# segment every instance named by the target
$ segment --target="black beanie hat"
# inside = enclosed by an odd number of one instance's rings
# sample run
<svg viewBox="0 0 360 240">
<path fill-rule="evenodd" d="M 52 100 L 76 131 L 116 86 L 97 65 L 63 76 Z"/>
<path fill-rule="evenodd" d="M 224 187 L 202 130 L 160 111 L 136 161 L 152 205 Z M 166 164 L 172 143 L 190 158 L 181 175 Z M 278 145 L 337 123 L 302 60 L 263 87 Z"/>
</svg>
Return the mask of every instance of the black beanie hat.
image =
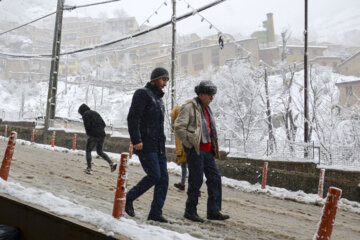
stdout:
<svg viewBox="0 0 360 240">
<path fill-rule="evenodd" d="M 161 78 L 165 78 L 169 79 L 169 75 L 168 71 L 165 68 L 159 67 L 157 68 L 156 68 L 152 71 L 150 80 L 153 81 Z"/>
<path fill-rule="evenodd" d="M 201 81 L 195 88 L 195 93 L 198 95 L 202 94 L 206 94 L 215 95 L 217 92 L 217 88 L 213 83 L 212 81 L 207 80 L 205 81 Z"/>
</svg>

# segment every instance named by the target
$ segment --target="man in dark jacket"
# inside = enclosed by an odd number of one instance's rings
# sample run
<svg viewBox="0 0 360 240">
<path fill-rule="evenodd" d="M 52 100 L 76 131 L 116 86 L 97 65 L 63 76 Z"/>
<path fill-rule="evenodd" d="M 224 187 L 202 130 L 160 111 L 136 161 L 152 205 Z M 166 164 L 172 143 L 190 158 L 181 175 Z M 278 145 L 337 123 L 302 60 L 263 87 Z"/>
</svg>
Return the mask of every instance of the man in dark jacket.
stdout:
<svg viewBox="0 0 360 240">
<path fill-rule="evenodd" d="M 103 148 L 104 140 L 106 135 L 104 129 L 106 125 L 101 116 L 95 111 L 91 110 L 86 104 L 82 104 L 77 111 L 81 114 L 86 132 L 88 138 L 86 148 L 86 154 L 87 168 L 84 172 L 88 174 L 93 174 L 91 166 L 92 159 L 91 152 L 96 145 L 96 150 L 98 155 L 100 156 L 109 163 L 112 172 L 116 170 L 117 164 L 113 163 L 106 153 L 103 152 Z"/>
<path fill-rule="evenodd" d="M 127 193 L 125 210 L 128 215 L 134 217 L 135 215 L 133 205 L 133 201 L 155 185 L 152 203 L 148 219 L 160 222 L 168 222 L 162 215 L 162 208 L 166 198 L 168 186 L 167 160 L 165 152 L 164 115 L 164 105 L 162 99 L 164 95 L 162 89 L 166 86 L 169 79 L 169 75 L 167 70 L 163 68 L 155 68 L 151 74 L 151 81 L 144 87 L 135 91 L 129 111 L 127 119 L 128 123 L 128 129 L 134 150 L 134 153 L 138 155 L 141 164 L 144 170 L 147 175 L 139 182 Z"/>
</svg>

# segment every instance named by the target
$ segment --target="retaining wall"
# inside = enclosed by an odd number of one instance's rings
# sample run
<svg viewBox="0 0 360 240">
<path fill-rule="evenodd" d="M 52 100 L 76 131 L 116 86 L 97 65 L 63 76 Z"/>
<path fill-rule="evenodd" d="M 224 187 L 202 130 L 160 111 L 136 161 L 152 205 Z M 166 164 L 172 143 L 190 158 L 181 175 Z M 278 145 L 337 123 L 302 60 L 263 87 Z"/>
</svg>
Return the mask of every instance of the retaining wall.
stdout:
<svg viewBox="0 0 360 240">
<path fill-rule="evenodd" d="M 18 228 L 21 232 L 21 240 L 62 240 L 66 239 L 87 240 L 113 240 L 117 239 L 126 240 L 129 238 L 116 234 L 114 237 L 108 236 L 102 233 L 98 232 L 96 228 L 92 225 L 80 222 L 71 218 L 61 217 L 54 214 L 50 213 L 44 208 L 30 204 L 22 202 L 12 197 L 0 193 L 0 223 Z"/>
<path fill-rule="evenodd" d="M 319 175 L 320 170 L 315 163 L 307 162 L 295 162 L 273 161 L 269 161 L 268 170 L 267 185 L 277 187 L 285 188 L 293 191 L 302 190 L 307 193 L 312 193 L 316 194 L 318 189 Z M 259 160 L 239 158 L 234 158 L 226 157 L 225 153 L 221 151 L 219 160 L 215 160 L 222 175 L 234 179 L 247 181 L 251 183 L 261 183 L 264 160 Z M 333 186 L 342 189 L 342 197 L 346 198 L 349 200 L 360 202 L 360 172 L 333 170 L 327 169 L 325 174 L 324 191 L 326 193 L 329 186 Z M 4 125 L 8 124 L 8 137 L 11 130 L 18 132 L 18 138 L 30 141 L 31 137 L 31 132 L 35 125 L 27 122 L 0 122 L 0 135 L 4 135 Z M 107 135 L 105 140 L 104 151 L 119 153 L 128 151 L 130 141 L 129 138 L 113 137 Z M 55 145 L 65 147 L 71 149 L 72 147 L 74 133 L 68 133 L 64 131 L 56 131 L 56 138 Z M 87 138 L 86 134 L 81 133 L 77 133 L 77 149 L 85 149 Z M 175 161 L 175 149 L 171 148 L 167 148 L 168 161 Z M 42 138 L 43 129 L 36 129 L 35 142 L 43 143 Z M 51 131 L 46 141 L 49 145 L 51 142 Z"/>
</svg>

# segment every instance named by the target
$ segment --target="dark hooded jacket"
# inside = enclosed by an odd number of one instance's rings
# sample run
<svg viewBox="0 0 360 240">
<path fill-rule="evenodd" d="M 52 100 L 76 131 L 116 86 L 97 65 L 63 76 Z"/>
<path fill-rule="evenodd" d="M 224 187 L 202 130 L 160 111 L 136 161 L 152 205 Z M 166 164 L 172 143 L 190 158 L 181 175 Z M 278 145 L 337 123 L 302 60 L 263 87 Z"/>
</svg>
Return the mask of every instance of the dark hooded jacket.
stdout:
<svg viewBox="0 0 360 240">
<path fill-rule="evenodd" d="M 105 137 L 106 135 L 104 129 L 106 125 L 101 116 L 96 111 L 90 110 L 90 109 L 86 104 L 82 104 L 79 108 L 78 111 L 82 116 L 82 117 L 87 136 L 98 137 Z"/>
<path fill-rule="evenodd" d="M 143 147 L 142 152 L 147 153 L 152 152 L 165 153 L 165 142 L 166 138 L 164 132 L 164 105 L 162 99 L 164 92 L 160 89 L 148 82 L 145 87 L 135 91 L 129 111 L 127 119 L 128 125 L 128 129 L 133 145 L 143 142 Z M 134 153 L 138 154 L 141 152 L 134 150 Z"/>
</svg>

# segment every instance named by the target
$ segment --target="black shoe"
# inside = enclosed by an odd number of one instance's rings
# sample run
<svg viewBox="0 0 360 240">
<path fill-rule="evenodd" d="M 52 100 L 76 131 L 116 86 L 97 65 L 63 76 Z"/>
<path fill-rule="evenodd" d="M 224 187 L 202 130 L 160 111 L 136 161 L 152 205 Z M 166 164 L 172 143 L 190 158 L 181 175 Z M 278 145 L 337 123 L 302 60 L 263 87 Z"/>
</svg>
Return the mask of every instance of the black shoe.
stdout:
<svg viewBox="0 0 360 240">
<path fill-rule="evenodd" d="M 212 220 L 225 220 L 230 218 L 230 216 L 229 215 L 225 215 L 218 211 L 217 212 L 209 211 L 207 213 L 207 219 Z"/>
<path fill-rule="evenodd" d="M 187 220 L 188 219 L 195 222 L 199 222 L 203 223 L 205 221 L 200 217 L 199 217 L 197 213 L 190 213 L 186 211 L 185 212 L 184 216 Z"/>
<path fill-rule="evenodd" d="M 150 213 L 147 220 L 151 220 L 164 223 L 168 223 L 170 222 L 161 215 L 155 215 Z"/>
<path fill-rule="evenodd" d="M 129 216 L 134 217 L 135 217 L 135 214 L 133 206 L 133 202 L 131 201 L 126 200 L 125 209 L 125 211 Z"/>
<path fill-rule="evenodd" d="M 181 183 L 175 183 L 174 186 L 180 190 L 183 191 L 185 190 L 185 185 Z"/>
<path fill-rule="evenodd" d="M 115 165 L 113 162 L 110 166 L 111 170 L 111 172 L 114 172 L 116 170 L 117 166 L 116 162 Z"/>
</svg>

